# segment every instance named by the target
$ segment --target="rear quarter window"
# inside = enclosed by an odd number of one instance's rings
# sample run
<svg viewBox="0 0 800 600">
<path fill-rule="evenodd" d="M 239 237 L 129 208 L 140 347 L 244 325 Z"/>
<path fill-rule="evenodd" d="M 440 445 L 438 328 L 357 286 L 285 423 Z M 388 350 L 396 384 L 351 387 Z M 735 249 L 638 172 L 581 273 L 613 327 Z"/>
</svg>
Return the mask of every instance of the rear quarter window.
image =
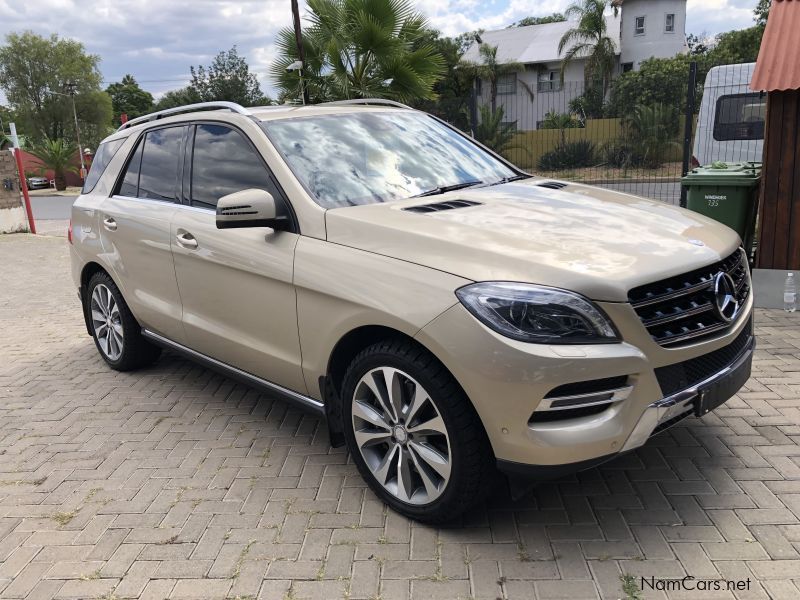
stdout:
<svg viewBox="0 0 800 600">
<path fill-rule="evenodd" d="M 743 94 L 722 95 L 717 101 L 714 121 L 713 138 L 718 141 L 745 140 L 762 140 L 764 136 L 766 105 L 766 97 L 759 93 L 747 93 Z"/>
<path fill-rule="evenodd" d="M 94 188 L 110 162 L 124 142 L 126 138 L 119 139 L 101 143 L 96 152 L 82 189 L 83 194 L 90 193 Z"/>
</svg>

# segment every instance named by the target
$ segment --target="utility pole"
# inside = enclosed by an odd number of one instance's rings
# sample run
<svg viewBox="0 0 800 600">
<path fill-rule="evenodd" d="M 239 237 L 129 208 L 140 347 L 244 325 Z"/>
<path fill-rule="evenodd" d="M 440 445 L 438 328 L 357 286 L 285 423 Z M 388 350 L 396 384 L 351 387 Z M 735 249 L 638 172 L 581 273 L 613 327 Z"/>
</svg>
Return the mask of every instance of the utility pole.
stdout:
<svg viewBox="0 0 800 600">
<path fill-rule="evenodd" d="M 305 67 L 305 60 L 301 29 L 298 0 L 291 0 L 291 6 L 296 44 L 298 56 L 303 68 Z M 304 105 L 309 103 L 309 98 L 307 88 L 302 77 L 302 69 L 300 72 L 300 82 L 302 99 Z"/>
<path fill-rule="evenodd" d="M 85 181 L 86 172 L 83 149 L 81 145 L 79 125 L 77 117 L 75 102 L 75 94 L 77 90 L 77 84 L 73 82 L 68 82 L 64 85 L 68 93 L 72 100 L 73 115 L 76 129 L 76 133 L 81 169 L 81 179 Z"/>
</svg>

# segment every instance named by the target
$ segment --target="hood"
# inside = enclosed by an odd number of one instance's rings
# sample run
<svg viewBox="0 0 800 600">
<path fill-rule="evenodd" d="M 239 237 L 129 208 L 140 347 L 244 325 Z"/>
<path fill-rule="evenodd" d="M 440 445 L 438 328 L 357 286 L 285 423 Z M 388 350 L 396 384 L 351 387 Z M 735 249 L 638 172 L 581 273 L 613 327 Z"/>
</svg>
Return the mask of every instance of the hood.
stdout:
<svg viewBox="0 0 800 600">
<path fill-rule="evenodd" d="M 475 281 L 517 281 L 534 283 L 577 291 L 594 300 L 626 302 L 628 289 L 708 265 L 731 254 L 741 242 L 732 229 L 697 213 L 631 195 L 573 183 L 559 190 L 538 186 L 546 180 L 535 178 L 523 181 L 387 203 L 331 209 L 325 213 L 328 241 L 433 268 Z M 410 207 L 464 199 L 475 205 L 431 212 L 406 211 Z"/>
</svg>

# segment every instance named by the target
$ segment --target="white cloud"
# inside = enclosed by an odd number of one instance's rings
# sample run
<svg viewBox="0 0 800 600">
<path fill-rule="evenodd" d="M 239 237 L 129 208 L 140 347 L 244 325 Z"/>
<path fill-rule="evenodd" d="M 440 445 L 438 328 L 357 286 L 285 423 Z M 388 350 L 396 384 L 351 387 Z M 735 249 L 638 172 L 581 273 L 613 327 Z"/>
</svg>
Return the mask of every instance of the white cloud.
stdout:
<svg viewBox="0 0 800 600">
<path fill-rule="evenodd" d="M 288 0 L 0 0 L 0 37 L 10 32 L 30 29 L 42 35 L 54 33 L 83 42 L 87 50 L 102 57 L 101 70 L 109 83 L 130 72 L 149 90 L 157 95 L 185 84 L 189 78 L 189 65 L 208 64 L 216 53 L 236 45 L 249 62 L 266 92 L 273 92 L 267 73 L 268 66 L 276 55 L 275 36 L 279 28 L 292 25 Z M 526 16 L 547 14 L 565 9 L 571 0 L 417 0 L 417 9 L 428 17 L 431 24 L 448 36 L 476 29 L 499 29 Z M 688 0 L 688 31 L 713 33 L 750 26 L 755 0 Z"/>
</svg>

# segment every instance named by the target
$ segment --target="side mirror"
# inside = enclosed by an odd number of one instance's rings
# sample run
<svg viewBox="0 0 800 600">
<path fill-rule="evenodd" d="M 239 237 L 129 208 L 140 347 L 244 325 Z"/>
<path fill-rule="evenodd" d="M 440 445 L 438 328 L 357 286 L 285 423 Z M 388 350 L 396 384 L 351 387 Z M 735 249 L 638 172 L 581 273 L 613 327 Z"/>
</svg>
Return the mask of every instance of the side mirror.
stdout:
<svg viewBox="0 0 800 600">
<path fill-rule="evenodd" d="M 268 227 L 278 230 L 287 228 L 288 220 L 285 216 L 278 216 L 276 202 L 270 193 L 261 189 L 246 189 L 219 198 L 216 209 L 216 225 L 218 229 L 260 227 Z"/>
</svg>

